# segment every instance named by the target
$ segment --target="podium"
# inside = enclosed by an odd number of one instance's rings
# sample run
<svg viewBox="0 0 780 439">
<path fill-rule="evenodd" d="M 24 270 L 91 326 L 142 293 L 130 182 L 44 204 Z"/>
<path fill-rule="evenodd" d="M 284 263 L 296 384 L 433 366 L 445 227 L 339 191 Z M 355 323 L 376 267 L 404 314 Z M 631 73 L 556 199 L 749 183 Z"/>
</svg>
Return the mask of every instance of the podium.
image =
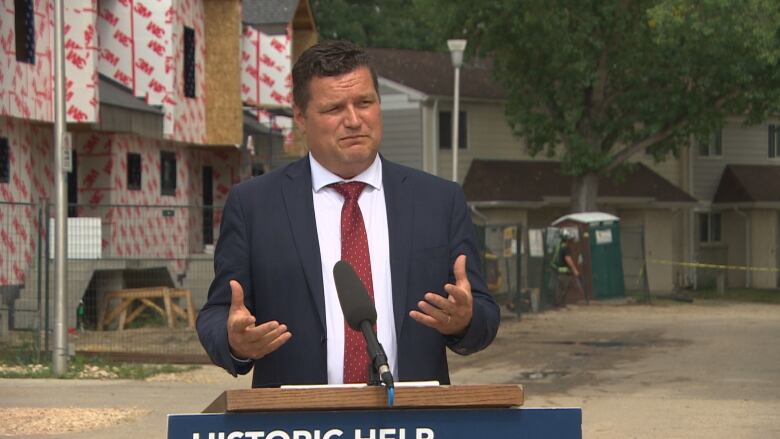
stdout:
<svg viewBox="0 0 780 439">
<path fill-rule="evenodd" d="M 307 388 L 281 388 L 230 390 L 224 392 L 201 414 L 178 414 L 168 416 L 168 439 L 432 439 L 441 438 L 454 439 L 521 438 L 526 439 L 549 438 L 581 438 L 581 408 L 523 408 L 523 388 L 518 385 L 462 385 L 445 386 L 396 387 L 393 407 L 387 407 L 387 391 L 382 387 L 353 387 L 327 386 Z"/>
</svg>

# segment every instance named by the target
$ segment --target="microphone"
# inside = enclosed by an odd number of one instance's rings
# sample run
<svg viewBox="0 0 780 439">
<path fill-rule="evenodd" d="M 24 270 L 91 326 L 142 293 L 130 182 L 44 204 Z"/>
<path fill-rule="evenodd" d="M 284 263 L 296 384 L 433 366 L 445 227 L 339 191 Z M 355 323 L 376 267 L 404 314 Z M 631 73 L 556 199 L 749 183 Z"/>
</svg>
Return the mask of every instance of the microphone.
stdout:
<svg viewBox="0 0 780 439">
<path fill-rule="evenodd" d="M 366 341 L 368 354 L 371 360 L 372 371 L 379 375 L 382 383 L 390 390 L 394 387 L 392 374 L 387 363 L 387 358 L 382 346 L 379 342 L 373 328 L 377 318 L 377 312 L 364 285 L 350 264 L 342 260 L 335 264 L 333 270 L 334 279 L 340 304 L 347 324 L 354 330 L 361 331 Z"/>
</svg>

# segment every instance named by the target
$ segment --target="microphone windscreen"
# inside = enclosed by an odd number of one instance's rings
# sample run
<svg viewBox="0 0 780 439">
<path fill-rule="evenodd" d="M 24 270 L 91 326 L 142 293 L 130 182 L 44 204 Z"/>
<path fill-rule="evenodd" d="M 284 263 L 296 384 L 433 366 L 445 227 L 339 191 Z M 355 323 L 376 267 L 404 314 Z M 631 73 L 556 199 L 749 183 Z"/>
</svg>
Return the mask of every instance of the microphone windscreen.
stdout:
<svg viewBox="0 0 780 439">
<path fill-rule="evenodd" d="M 358 276 L 351 265 L 344 261 L 339 261 L 334 265 L 333 272 L 335 285 L 345 320 L 352 329 L 360 331 L 360 322 L 367 320 L 374 326 L 377 316 L 376 310 L 363 283 Z"/>
</svg>

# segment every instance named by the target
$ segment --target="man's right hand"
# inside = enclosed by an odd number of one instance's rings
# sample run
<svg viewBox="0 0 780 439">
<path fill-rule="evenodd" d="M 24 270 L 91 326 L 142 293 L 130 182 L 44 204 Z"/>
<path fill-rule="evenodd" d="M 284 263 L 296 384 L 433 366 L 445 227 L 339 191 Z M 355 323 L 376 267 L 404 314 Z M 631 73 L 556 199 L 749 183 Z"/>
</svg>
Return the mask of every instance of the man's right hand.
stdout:
<svg viewBox="0 0 780 439">
<path fill-rule="evenodd" d="M 254 317 L 244 305 L 244 294 L 243 289 L 237 281 L 231 279 L 230 283 L 232 298 L 227 323 L 228 339 L 231 352 L 234 357 L 241 359 L 259 359 L 277 349 L 291 338 L 292 334 L 287 330 L 287 326 L 276 321 L 270 321 L 257 325 Z"/>
</svg>

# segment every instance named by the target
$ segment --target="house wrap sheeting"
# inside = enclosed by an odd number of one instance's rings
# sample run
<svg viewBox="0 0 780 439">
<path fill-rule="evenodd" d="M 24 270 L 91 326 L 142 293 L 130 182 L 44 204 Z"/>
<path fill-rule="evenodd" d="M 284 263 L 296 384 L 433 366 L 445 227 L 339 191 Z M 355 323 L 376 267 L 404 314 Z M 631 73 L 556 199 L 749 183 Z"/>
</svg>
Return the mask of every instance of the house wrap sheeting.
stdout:
<svg viewBox="0 0 780 439">
<path fill-rule="evenodd" d="M 241 93 L 242 101 L 248 106 L 261 108 L 284 109 L 290 109 L 292 105 L 291 53 L 292 49 L 291 31 L 289 25 L 285 34 L 275 35 L 266 34 L 250 26 L 245 26 L 241 44 L 242 48 L 241 53 Z M 256 115 L 258 121 L 274 129 L 282 131 L 284 136 L 289 138 L 293 120 L 289 117 L 277 117 L 271 118 L 269 113 L 263 110 L 257 110 Z"/>
<path fill-rule="evenodd" d="M 101 0 L 99 11 L 99 29 L 101 52 L 98 72 L 128 88 L 135 96 L 145 99 L 148 105 L 161 105 L 165 114 L 163 131 L 166 138 L 177 141 L 202 144 L 206 143 L 205 102 L 205 40 L 203 28 L 203 4 L 199 0 Z M 184 86 L 184 28 L 193 29 L 195 37 L 195 97 L 185 97 Z"/>
<path fill-rule="evenodd" d="M 16 34 L 14 1 L 5 1 L 3 7 L 4 11 L 0 16 L 0 115 L 49 122 L 54 122 L 53 103 L 54 99 L 53 42 L 54 0 L 33 0 L 31 17 L 24 23 L 36 48 L 33 63 L 17 61 L 16 46 Z M 64 47 L 66 78 L 66 110 L 68 122 L 94 123 L 97 119 L 98 109 L 97 78 L 95 74 L 98 55 L 96 23 L 97 11 L 97 0 L 70 0 L 65 3 Z"/>
<path fill-rule="evenodd" d="M 291 107 L 292 103 L 291 90 L 291 37 L 289 28 L 284 35 L 271 35 L 261 32 L 250 26 L 245 26 L 242 42 L 242 101 L 252 106 L 275 107 Z"/>
<path fill-rule="evenodd" d="M 52 164 L 53 160 L 52 131 L 49 126 L 31 124 L 9 117 L 0 117 L 0 130 L 1 136 L 19 145 L 11 154 L 11 165 L 13 169 L 9 183 L 0 185 L 0 202 L 21 204 L 3 204 L 0 211 L 0 286 L 25 284 L 30 274 L 29 270 L 36 255 L 36 246 L 39 235 L 43 230 L 38 218 L 38 208 L 33 203 L 41 198 L 51 196 L 54 186 Z"/>
</svg>

